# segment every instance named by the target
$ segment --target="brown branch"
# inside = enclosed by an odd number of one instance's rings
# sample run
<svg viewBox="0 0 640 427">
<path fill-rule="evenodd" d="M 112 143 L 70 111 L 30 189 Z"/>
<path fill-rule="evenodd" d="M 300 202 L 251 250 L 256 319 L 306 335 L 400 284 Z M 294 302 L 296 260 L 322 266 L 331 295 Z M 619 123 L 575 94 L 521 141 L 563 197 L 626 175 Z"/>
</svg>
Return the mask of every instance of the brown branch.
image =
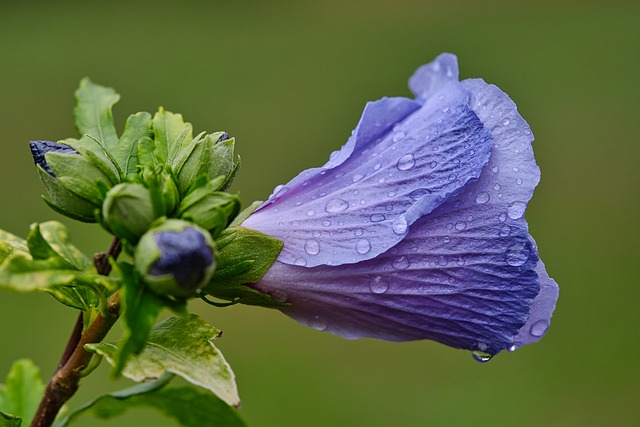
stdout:
<svg viewBox="0 0 640 427">
<path fill-rule="evenodd" d="M 120 298 L 118 290 L 108 300 L 106 315 L 99 314 L 86 330 L 82 331 L 82 312 L 79 318 L 61 359 L 59 367 L 47 385 L 44 394 L 30 427 L 50 427 L 62 406 L 78 389 L 83 370 L 88 366 L 93 355 L 84 349 L 85 344 L 101 342 L 105 337 L 120 315 Z M 119 239 L 114 239 L 107 252 L 98 254 L 94 258 L 94 264 L 99 274 L 108 275 L 112 269 L 109 263 L 109 257 L 117 258 L 122 248 Z"/>
</svg>

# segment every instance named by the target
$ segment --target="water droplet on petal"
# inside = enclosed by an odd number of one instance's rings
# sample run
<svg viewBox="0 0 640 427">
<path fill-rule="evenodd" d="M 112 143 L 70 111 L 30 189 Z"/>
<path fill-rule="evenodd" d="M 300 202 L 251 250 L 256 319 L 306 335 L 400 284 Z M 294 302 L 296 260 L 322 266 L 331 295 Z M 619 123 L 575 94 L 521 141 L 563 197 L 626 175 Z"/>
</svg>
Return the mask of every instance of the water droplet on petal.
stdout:
<svg viewBox="0 0 640 427">
<path fill-rule="evenodd" d="M 382 166 L 381 163 L 376 163 L 374 166 L 374 170 L 379 170 L 381 167 Z"/>
<path fill-rule="evenodd" d="M 327 327 L 327 323 L 318 316 L 314 316 L 314 318 L 309 322 L 309 326 L 316 330 L 320 331 L 324 331 Z"/>
<path fill-rule="evenodd" d="M 465 222 L 461 221 L 460 221 L 455 224 L 455 226 L 456 230 L 461 231 L 465 229 L 467 224 Z"/>
<path fill-rule="evenodd" d="M 507 264 L 517 267 L 522 265 L 529 259 L 530 251 L 523 242 L 517 242 L 512 245 L 507 249 L 506 254 L 506 260 Z"/>
<path fill-rule="evenodd" d="M 492 356 L 491 354 L 481 351 L 475 350 L 477 351 L 472 351 L 472 356 L 474 360 L 481 363 L 485 363 L 491 360 Z"/>
<path fill-rule="evenodd" d="M 392 139 L 394 143 L 395 142 L 398 142 L 404 138 L 406 134 L 402 131 L 399 131 L 394 134 Z"/>
<path fill-rule="evenodd" d="M 502 226 L 499 232 L 499 236 L 504 237 L 508 237 L 511 232 L 511 227 L 505 224 L 505 225 Z"/>
<path fill-rule="evenodd" d="M 291 222 L 292 226 L 298 227 L 300 224 L 301 223 L 297 220 L 295 220 Z"/>
<path fill-rule="evenodd" d="M 499 220 L 502 222 L 506 221 L 506 219 L 507 215 L 503 213 L 499 215 Z"/>
<path fill-rule="evenodd" d="M 357 182 L 363 179 L 365 177 L 361 174 L 355 174 L 352 178 L 352 182 Z"/>
<path fill-rule="evenodd" d="M 496 173 L 500 170 L 499 169 L 497 166 L 494 166 L 492 169 L 493 172 Z"/>
<path fill-rule="evenodd" d="M 322 225 L 325 227 L 329 227 L 331 224 L 332 223 L 328 220 L 324 220 L 326 221 L 323 221 Z"/>
<path fill-rule="evenodd" d="M 401 256 L 397 258 L 392 262 L 392 266 L 394 269 L 401 270 L 406 269 L 410 266 L 410 262 L 406 256 Z"/>
<path fill-rule="evenodd" d="M 311 209 L 306 212 L 307 217 L 308 216 L 314 216 L 316 213 L 316 211 L 312 209 Z"/>
<path fill-rule="evenodd" d="M 284 302 L 287 300 L 288 296 L 285 291 L 277 289 L 270 293 L 271 297 L 276 301 L 280 302 Z"/>
<path fill-rule="evenodd" d="M 346 201 L 342 199 L 332 199 L 327 202 L 327 203 L 325 207 L 325 211 L 328 213 L 332 213 L 332 214 L 341 212 L 345 210 L 349 207 L 349 203 Z"/>
<path fill-rule="evenodd" d="M 289 189 L 289 188 L 283 185 L 278 185 L 274 190 L 273 195 L 270 197 L 273 198 L 279 197 L 285 194 Z"/>
<path fill-rule="evenodd" d="M 382 294 L 386 292 L 388 290 L 389 286 L 385 279 L 381 276 L 375 276 L 375 277 L 371 279 L 369 283 L 369 287 L 372 292 L 376 294 Z"/>
<path fill-rule="evenodd" d="M 397 164 L 397 168 L 400 170 L 407 170 L 412 168 L 415 164 L 415 159 L 413 154 L 404 154 L 399 160 Z"/>
<path fill-rule="evenodd" d="M 444 243 L 449 243 L 451 239 L 449 238 L 451 237 L 445 236 L 443 239 Z"/>
<path fill-rule="evenodd" d="M 508 216 L 512 219 L 516 219 L 520 218 L 524 215 L 526 208 L 526 204 L 522 202 L 514 202 L 508 206 L 507 211 Z"/>
<path fill-rule="evenodd" d="M 359 228 L 354 231 L 354 235 L 360 237 L 358 236 L 362 236 L 364 234 L 364 230 L 360 228 Z"/>
<path fill-rule="evenodd" d="M 306 259 L 302 258 L 303 257 L 298 257 L 298 258 L 294 260 L 294 265 L 299 266 L 305 266 L 307 263 Z"/>
<path fill-rule="evenodd" d="M 521 178 L 517 178 L 516 183 L 519 185 L 521 185 L 523 182 Z"/>
<path fill-rule="evenodd" d="M 510 124 L 510 120 L 509 118 L 505 118 L 502 122 L 503 126 L 508 126 Z"/>
<path fill-rule="evenodd" d="M 490 198 L 489 194 L 486 192 L 479 192 L 476 196 L 476 202 L 479 204 L 483 204 L 488 202 Z"/>
<path fill-rule="evenodd" d="M 403 216 L 397 218 L 394 222 L 392 226 L 394 233 L 401 235 L 406 233 L 408 226 L 406 218 Z"/>
<path fill-rule="evenodd" d="M 531 325 L 530 330 L 531 335 L 535 336 L 536 337 L 541 337 L 545 333 L 549 326 L 549 324 L 547 320 L 538 320 Z"/>
<path fill-rule="evenodd" d="M 430 166 L 432 169 L 436 167 L 437 166 L 437 162 L 433 161 L 430 164 Z"/>
<path fill-rule="evenodd" d="M 305 243 L 305 250 L 308 254 L 313 255 L 317 255 L 320 251 L 320 246 L 317 240 L 307 240 Z"/>
<path fill-rule="evenodd" d="M 376 222 L 380 222 L 385 220 L 385 215 L 383 214 L 378 213 L 370 216 L 370 221 L 375 223 Z"/>
<path fill-rule="evenodd" d="M 358 240 L 356 247 L 357 252 L 363 255 L 367 253 L 371 250 L 371 244 L 369 240 L 365 238 Z"/>
<path fill-rule="evenodd" d="M 515 345 L 512 345 L 506 349 L 510 352 L 514 352 L 517 348 L 518 347 L 514 344 Z"/>
</svg>

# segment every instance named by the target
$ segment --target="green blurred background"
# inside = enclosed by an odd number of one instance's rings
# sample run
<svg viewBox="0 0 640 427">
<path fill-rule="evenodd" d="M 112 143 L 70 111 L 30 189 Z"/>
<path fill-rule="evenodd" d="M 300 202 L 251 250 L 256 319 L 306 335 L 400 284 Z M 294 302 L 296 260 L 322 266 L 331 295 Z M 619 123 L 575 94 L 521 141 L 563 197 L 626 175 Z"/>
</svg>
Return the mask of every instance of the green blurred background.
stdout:
<svg viewBox="0 0 640 427">
<path fill-rule="evenodd" d="M 114 112 L 120 126 L 129 112 L 154 111 L 160 105 L 182 114 L 199 130 L 226 130 L 235 136 L 243 167 L 234 187 L 246 203 L 267 196 L 275 185 L 283 183 L 304 168 L 322 164 L 346 140 L 367 101 L 386 95 L 410 95 L 405 83 L 415 68 L 446 50 L 458 54 L 462 77 L 481 77 L 507 91 L 535 132 L 535 153 L 543 176 L 526 216 L 549 272 L 561 286 L 561 295 L 551 328 L 542 342 L 478 365 L 469 354 L 428 341 L 396 344 L 368 340 L 348 341 L 300 326 L 276 311 L 252 307 L 212 308 L 196 302 L 191 307 L 226 333 L 219 345 L 234 368 L 243 400 L 242 414 L 251 426 L 484 426 L 631 426 L 640 424 L 638 232 L 639 203 L 638 80 L 640 73 L 640 2 L 545 1 L 533 3 L 507 1 L 452 1 L 232 2 L 184 0 L 180 2 L 2 2 L 0 8 L 0 167 L 1 227 L 24 236 L 31 222 L 57 218 L 40 199 L 41 188 L 26 143 L 31 139 L 59 139 L 76 134 L 72 124 L 73 92 L 83 75 L 115 88 L 124 96 Z M 47 378 L 53 372 L 77 314 L 44 295 L 19 294 L 0 293 L 0 380 L 16 357 L 33 357 Z M 66 221 L 77 244 L 88 252 L 106 248 L 110 238 L 96 227 Z M 150 411 L 138 410 L 108 423 L 85 417 L 80 424 L 102 426 L 175 425 Z M 72 407 L 102 392 L 126 385 L 110 381 L 105 366 L 86 380 Z"/>
</svg>

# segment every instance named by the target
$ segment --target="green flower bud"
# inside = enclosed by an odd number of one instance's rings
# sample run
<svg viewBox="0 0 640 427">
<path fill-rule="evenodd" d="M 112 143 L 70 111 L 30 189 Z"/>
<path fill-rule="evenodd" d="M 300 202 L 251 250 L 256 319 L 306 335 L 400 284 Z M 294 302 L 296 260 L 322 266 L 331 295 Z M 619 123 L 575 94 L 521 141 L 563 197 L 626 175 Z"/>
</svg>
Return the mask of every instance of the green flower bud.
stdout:
<svg viewBox="0 0 640 427">
<path fill-rule="evenodd" d="M 132 243 L 137 242 L 140 237 L 148 230 L 152 223 L 157 217 L 153 205 L 151 195 L 148 189 L 139 184 L 131 183 L 123 183 L 117 185 L 110 189 L 108 193 L 102 208 L 102 213 L 106 224 L 112 233 L 118 237 L 123 238 Z"/>
<path fill-rule="evenodd" d="M 187 298 L 196 296 L 198 290 L 207 285 L 215 269 L 215 243 L 207 231 L 191 223 L 180 220 L 168 220 L 157 227 L 153 228 L 142 236 L 134 254 L 136 267 L 142 276 L 147 286 L 154 292 L 160 295 L 168 295 L 179 298 Z"/>
</svg>

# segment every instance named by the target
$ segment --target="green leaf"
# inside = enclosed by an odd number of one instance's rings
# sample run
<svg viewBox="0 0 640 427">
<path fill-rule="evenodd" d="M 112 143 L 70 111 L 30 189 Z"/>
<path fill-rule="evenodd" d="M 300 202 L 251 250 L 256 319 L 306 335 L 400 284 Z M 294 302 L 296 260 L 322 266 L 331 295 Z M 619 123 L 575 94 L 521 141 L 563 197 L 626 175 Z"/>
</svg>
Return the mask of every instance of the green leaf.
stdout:
<svg viewBox="0 0 640 427">
<path fill-rule="evenodd" d="M 103 203 L 104 195 L 97 184 L 101 183 L 103 187 L 109 188 L 113 185 L 110 179 L 97 167 L 91 162 L 85 158 L 76 154 L 70 154 L 54 152 L 48 152 L 45 156 L 47 163 L 57 177 L 58 182 L 68 190 L 98 206 Z"/>
<path fill-rule="evenodd" d="M 0 229 L 0 264 L 10 257 L 15 254 L 20 254 L 24 256 L 28 256 L 29 254 L 27 245 L 25 240 L 18 237 L 10 233 Z"/>
<path fill-rule="evenodd" d="M 245 427 L 246 425 L 239 416 L 237 411 L 213 395 L 205 391 L 191 387 L 184 387 L 166 388 L 150 392 L 135 390 L 137 386 L 132 388 L 100 397 L 79 409 L 60 422 L 55 424 L 55 427 L 65 427 L 74 422 L 81 414 L 90 413 L 99 418 L 108 419 L 120 415 L 126 410 L 136 407 L 146 407 L 155 408 L 165 415 L 174 419 L 181 425 L 185 427 L 219 426 L 230 427 Z"/>
<path fill-rule="evenodd" d="M 89 223 L 93 223 L 97 222 L 96 216 L 97 206 L 84 198 L 80 197 L 67 189 L 54 177 L 47 173 L 43 168 L 38 165 L 37 169 L 39 176 L 47 191 L 49 198 L 42 196 L 46 203 L 55 211 L 63 215 L 76 220 Z"/>
<path fill-rule="evenodd" d="M 89 311 L 91 308 L 96 307 L 100 304 L 101 299 L 94 288 L 84 285 L 72 285 L 58 286 L 54 286 L 47 289 L 45 291 L 63 304 L 82 311 Z"/>
<path fill-rule="evenodd" d="M 93 264 L 91 260 L 75 246 L 71 244 L 67 229 L 62 223 L 55 221 L 49 221 L 38 224 L 32 224 L 30 232 L 27 241 L 32 256 L 36 259 L 46 259 L 55 256 L 59 257 L 68 262 L 70 267 L 74 267 L 83 271 L 94 271 Z"/>
<path fill-rule="evenodd" d="M 90 135 L 83 135 L 80 139 L 68 138 L 59 142 L 71 147 L 79 153 L 84 158 L 104 174 L 113 185 L 121 181 L 123 174 L 122 170 L 117 163 L 110 152 L 106 151 L 102 143 Z"/>
<path fill-rule="evenodd" d="M 14 415 L 3 413 L 5 412 L 0 411 L 0 427 L 20 427 L 22 422 L 22 419 L 18 417 L 12 416 Z"/>
<path fill-rule="evenodd" d="M 24 421 L 24 425 L 29 425 L 36 411 L 40 401 L 44 393 L 44 385 L 42 382 L 39 369 L 31 360 L 25 359 L 21 359 L 14 362 L 6 378 L 5 384 L 0 387 L 0 409 L 4 412 L 20 418 Z M 5 424 L 8 425 L 21 425 L 19 424 Z"/>
<path fill-rule="evenodd" d="M 193 140 L 192 131 L 192 124 L 184 122 L 181 114 L 176 114 L 166 111 L 161 107 L 157 113 L 153 116 L 153 126 L 155 137 L 155 144 L 159 149 L 163 155 L 163 159 L 171 163 L 182 147 L 187 145 Z"/>
<path fill-rule="evenodd" d="M 128 358 L 132 355 L 137 354 L 142 350 L 154 324 L 158 314 L 162 308 L 169 305 L 169 301 L 150 291 L 142 282 L 137 272 L 133 266 L 125 263 L 118 263 L 118 269 L 123 279 L 122 294 L 122 301 L 124 309 L 123 322 L 124 334 L 117 354 L 114 360 L 114 375 L 119 375 L 122 371 Z"/>
<path fill-rule="evenodd" d="M 146 112 L 138 112 L 140 113 L 130 115 L 127 120 L 117 148 L 112 154 L 126 177 L 131 179 L 137 174 L 138 162 L 138 151 L 137 144 L 140 139 L 145 137 L 149 138 L 152 137 L 152 122 L 151 115 Z"/>
<path fill-rule="evenodd" d="M 104 147 L 107 151 L 114 152 L 118 144 L 118 139 L 112 115 L 112 106 L 119 101 L 120 97 L 112 88 L 103 87 L 92 82 L 87 78 L 84 78 L 75 94 L 77 101 L 77 105 L 74 110 L 75 122 L 77 129 L 81 135 L 87 134 L 92 136 L 98 140 Z"/>
<path fill-rule="evenodd" d="M 234 374 L 220 351 L 214 346 L 213 341 L 221 335 L 221 331 L 208 324 L 198 316 L 192 314 L 186 318 L 171 317 L 157 324 L 153 329 L 142 352 L 138 355 L 130 357 L 122 373 L 126 377 L 138 382 L 144 381 L 150 378 L 158 378 L 166 372 L 171 372 L 198 386 L 211 391 L 228 404 L 237 407 L 240 403 Z M 105 357 L 109 363 L 114 364 L 118 349 L 115 344 L 90 344 L 86 347 Z"/>
<path fill-rule="evenodd" d="M 280 240 L 251 229 L 237 226 L 227 228 L 216 241 L 218 252 L 216 269 L 210 283 L 204 288 L 205 292 L 216 297 L 245 304 L 269 307 L 281 307 L 287 305 L 273 299 L 268 295 L 243 285 L 258 282 L 275 261 L 282 248 L 283 244 Z"/>
</svg>

